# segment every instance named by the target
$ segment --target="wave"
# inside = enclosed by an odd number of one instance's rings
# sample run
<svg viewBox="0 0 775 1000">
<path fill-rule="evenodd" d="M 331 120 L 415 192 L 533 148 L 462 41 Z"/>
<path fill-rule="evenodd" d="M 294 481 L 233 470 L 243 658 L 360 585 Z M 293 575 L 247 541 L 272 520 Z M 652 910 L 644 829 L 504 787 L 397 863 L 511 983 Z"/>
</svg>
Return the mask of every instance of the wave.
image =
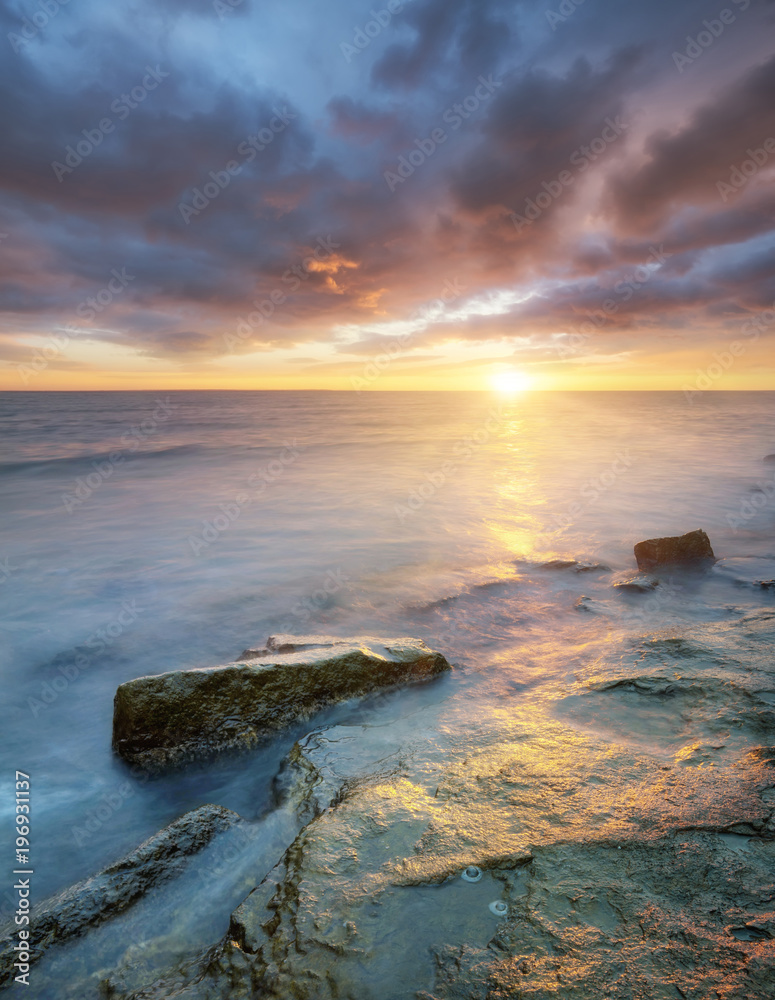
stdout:
<svg viewBox="0 0 775 1000">
<path fill-rule="evenodd" d="M 443 594 L 437 598 L 418 603 L 405 604 L 403 609 L 409 613 L 421 614 L 441 611 L 458 602 L 484 600 L 493 596 L 510 596 L 515 593 L 515 588 L 526 583 L 536 583 L 539 578 L 532 575 L 530 571 L 567 571 L 577 574 L 603 574 L 612 572 L 611 567 L 603 563 L 589 562 L 572 559 L 563 560 L 559 559 L 546 561 L 518 559 L 511 563 L 519 571 L 515 574 L 482 580 L 459 587 L 454 592 Z"/>
<path fill-rule="evenodd" d="M 95 463 L 110 463 L 110 457 L 120 453 L 122 457 L 121 462 L 142 458 L 152 460 L 174 456 L 179 457 L 196 454 L 207 449 L 204 445 L 196 444 L 170 446 L 166 448 L 133 451 L 126 449 L 119 449 L 91 454 L 44 459 L 33 459 L 0 463 L 0 475 L 24 472 L 40 472 L 65 470 L 69 469 L 76 472 L 83 470 L 91 471 Z"/>
<path fill-rule="evenodd" d="M 492 594 L 505 594 L 510 593 L 512 585 L 518 581 L 517 577 L 490 580 L 470 585 L 459 591 L 433 600 L 417 604 L 406 604 L 404 610 L 410 613 L 424 613 L 442 610 L 456 602 L 470 598 L 475 598 L 481 594 L 485 595 Z"/>
</svg>

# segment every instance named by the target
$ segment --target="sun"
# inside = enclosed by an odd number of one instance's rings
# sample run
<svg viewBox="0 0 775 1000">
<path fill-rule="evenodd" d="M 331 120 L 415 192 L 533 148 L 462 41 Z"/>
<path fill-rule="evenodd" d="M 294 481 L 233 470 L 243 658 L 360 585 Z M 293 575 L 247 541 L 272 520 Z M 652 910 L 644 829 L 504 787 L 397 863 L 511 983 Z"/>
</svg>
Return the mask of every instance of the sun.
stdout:
<svg viewBox="0 0 775 1000">
<path fill-rule="evenodd" d="M 502 370 L 490 376 L 490 382 L 493 389 L 498 392 L 505 393 L 517 393 L 527 390 L 530 386 L 530 379 L 528 375 L 523 372 L 516 370 Z"/>
</svg>

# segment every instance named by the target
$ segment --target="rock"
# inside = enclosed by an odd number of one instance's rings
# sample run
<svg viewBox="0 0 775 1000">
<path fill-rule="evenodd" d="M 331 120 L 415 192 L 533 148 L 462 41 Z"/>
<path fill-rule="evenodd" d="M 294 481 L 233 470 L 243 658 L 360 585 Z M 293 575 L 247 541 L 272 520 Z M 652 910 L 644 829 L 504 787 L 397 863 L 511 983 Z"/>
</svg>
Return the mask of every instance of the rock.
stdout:
<svg viewBox="0 0 775 1000">
<path fill-rule="evenodd" d="M 537 851 L 529 870 L 528 892 L 523 894 L 519 885 L 505 889 L 510 914 L 487 947 L 460 946 L 437 952 L 437 971 L 432 991 L 416 993 L 418 1000 L 476 1000 L 489 996 L 537 998 L 544 1000 L 599 1000 L 603 998 L 644 997 L 660 1000 L 683 997 L 699 1000 L 718 994 L 729 1000 L 771 996 L 774 968 L 771 940 L 775 927 L 767 889 L 775 856 L 775 844 L 762 845 L 759 850 L 738 854 L 714 834 L 691 833 L 653 843 L 606 845 L 558 845 Z M 702 871 L 702 891 L 693 888 L 693 881 Z"/>
<path fill-rule="evenodd" d="M 226 749 L 251 746 L 272 732 L 308 716 L 324 706 L 393 685 L 426 679 L 451 668 L 444 656 L 429 649 L 422 641 L 410 638 L 390 639 L 276 635 L 269 638 L 264 648 L 246 650 L 237 662 L 210 668 L 184 670 L 138 678 L 119 686 L 114 700 L 113 747 L 122 757 L 149 767 L 164 765 Z"/>
<path fill-rule="evenodd" d="M 752 751 L 751 754 L 752 759 L 762 762 L 770 766 L 775 767 L 775 747 L 760 747 Z"/>
<path fill-rule="evenodd" d="M 650 571 L 663 566 L 679 566 L 695 568 L 711 565 L 716 561 L 708 535 L 700 529 L 683 535 L 646 540 L 635 545 L 634 552 L 640 571 Z"/>
<path fill-rule="evenodd" d="M 613 583 L 614 589 L 621 593 L 634 594 L 653 593 L 658 588 L 658 581 L 637 577 L 636 577 Z"/>
<path fill-rule="evenodd" d="M 215 1000 L 225 997 L 399 1000 L 412 996 L 442 1000 L 482 1000 L 503 982 L 500 995 L 566 1000 L 570 981 L 579 1000 L 598 1000 L 602 996 L 645 996 L 667 1000 L 673 995 L 657 987 L 670 976 L 677 946 L 699 985 L 691 995 L 705 998 L 734 971 L 736 990 L 723 994 L 733 1000 L 760 995 L 773 973 L 773 954 L 762 952 L 759 966 L 742 950 L 719 954 L 719 942 L 728 925 L 768 930 L 775 838 L 770 826 L 775 804 L 761 796 L 772 781 L 770 765 L 753 759 L 711 767 L 670 765 L 542 719 L 531 733 L 526 719 L 514 741 L 466 751 L 429 772 L 409 758 L 399 767 L 387 733 L 364 759 L 372 731 L 341 726 L 298 743 L 293 760 L 307 770 L 306 787 L 325 788 L 321 806 L 341 784 L 337 797 L 304 828 L 277 865 L 236 908 L 221 943 L 186 969 L 176 969 L 132 996 L 133 1000 Z M 463 958 L 467 953 L 483 964 L 481 980 Z M 483 872 L 474 883 L 460 877 L 469 865 Z M 505 920 L 490 909 L 496 900 L 508 904 Z"/>
<path fill-rule="evenodd" d="M 35 962 L 52 945 L 80 936 L 89 928 L 97 926 L 125 911 L 159 883 L 175 876 L 191 855 L 198 853 L 210 844 L 214 838 L 240 820 L 238 814 L 217 805 L 206 805 L 186 814 L 146 841 L 130 854 L 97 874 L 65 890 L 34 909 L 29 930 L 31 951 Z M 18 940 L 14 928 L 7 928 L 0 941 L 0 985 L 12 976 L 15 957 L 13 946 Z"/>
<path fill-rule="evenodd" d="M 577 573 L 600 572 L 610 572 L 610 567 L 604 564 L 594 563 L 586 563 L 575 560 L 562 560 L 558 559 L 548 561 L 541 564 L 539 568 L 547 570 L 557 570 L 572 569 Z"/>
</svg>

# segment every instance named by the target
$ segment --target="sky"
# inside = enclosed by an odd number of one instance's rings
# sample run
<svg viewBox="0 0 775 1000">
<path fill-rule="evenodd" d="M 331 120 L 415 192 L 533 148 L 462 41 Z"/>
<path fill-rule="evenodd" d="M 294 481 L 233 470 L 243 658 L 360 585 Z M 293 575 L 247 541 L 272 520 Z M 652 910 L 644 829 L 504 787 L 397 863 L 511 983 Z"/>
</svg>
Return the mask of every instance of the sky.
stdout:
<svg viewBox="0 0 775 1000">
<path fill-rule="evenodd" d="M 598 390 L 609 389 L 733 390 L 775 388 L 775 3 L 771 0 L 656 0 L 631 5 L 618 0 L 361 0 L 133 0 L 0 0 L 0 389 L 9 390 L 96 389 Z"/>
</svg>

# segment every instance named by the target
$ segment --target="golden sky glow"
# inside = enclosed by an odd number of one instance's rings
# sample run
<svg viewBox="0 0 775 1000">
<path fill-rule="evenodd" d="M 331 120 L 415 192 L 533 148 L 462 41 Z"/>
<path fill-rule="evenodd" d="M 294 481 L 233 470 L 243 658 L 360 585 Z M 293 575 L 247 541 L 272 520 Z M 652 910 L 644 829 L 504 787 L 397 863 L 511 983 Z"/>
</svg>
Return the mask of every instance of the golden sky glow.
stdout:
<svg viewBox="0 0 775 1000">
<path fill-rule="evenodd" d="M 357 57 L 345 58 L 339 45 L 363 13 L 353 0 L 303 10 L 303 29 L 294 14 L 245 2 L 234 17 L 214 18 L 210 5 L 155 5 L 141 25 L 124 11 L 85 0 L 81 14 L 71 6 L 34 43 L 8 47 L 0 72 L 6 87 L 0 184 L 0 388 L 7 390 L 130 388 L 405 390 L 729 390 L 773 388 L 775 318 L 773 187 L 775 176 L 775 67 L 772 4 L 743 4 L 709 51 L 693 59 L 674 52 L 677 42 L 703 25 L 691 23 L 686 5 L 621 5 L 614 18 L 588 8 L 551 25 L 545 9 L 515 4 L 506 21 L 499 2 L 476 3 L 478 35 L 453 3 L 426 17 L 427 0 L 417 0 Z M 151 88 L 133 107 L 116 98 L 141 67 Z M 107 108 L 113 115 L 104 136 L 93 128 Z M 79 50 L 70 42 L 78 25 L 89 25 Z"/>
</svg>

